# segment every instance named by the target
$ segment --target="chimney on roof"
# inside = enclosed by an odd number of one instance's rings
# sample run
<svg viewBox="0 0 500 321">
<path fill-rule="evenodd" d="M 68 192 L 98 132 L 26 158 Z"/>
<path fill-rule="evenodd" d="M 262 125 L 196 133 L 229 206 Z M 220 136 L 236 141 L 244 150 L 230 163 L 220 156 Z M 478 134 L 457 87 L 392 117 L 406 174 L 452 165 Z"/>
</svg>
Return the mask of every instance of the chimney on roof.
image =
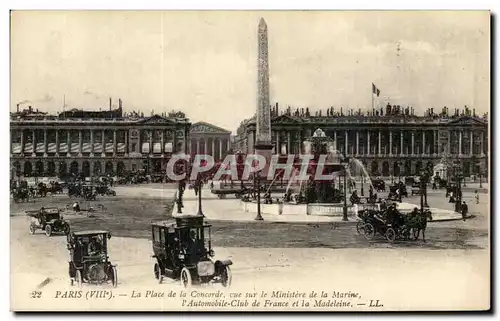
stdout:
<svg viewBox="0 0 500 321">
<path fill-rule="evenodd" d="M 109 101 L 109 109 L 111 112 L 112 108 L 112 99 L 110 96 Z"/>
<path fill-rule="evenodd" d="M 17 113 L 19 113 L 19 105 L 21 104 L 18 104 L 16 105 L 17 109 Z"/>
<path fill-rule="evenodd" d="M 122 109 L 122 101 L 120 97 L 119 102 L 119 109 Z"/>
</svg>

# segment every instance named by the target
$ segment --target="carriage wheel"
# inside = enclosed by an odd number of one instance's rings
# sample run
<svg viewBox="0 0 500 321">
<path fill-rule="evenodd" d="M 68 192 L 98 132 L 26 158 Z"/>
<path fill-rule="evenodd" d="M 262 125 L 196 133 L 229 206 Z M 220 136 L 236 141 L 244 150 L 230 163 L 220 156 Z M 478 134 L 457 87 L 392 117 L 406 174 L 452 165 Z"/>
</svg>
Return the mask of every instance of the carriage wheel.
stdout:
<svg viewBox="0 0 500 321">
<path fill-rule="evenodd" d="M 46 236 L 50 237 L 52 234 L 52 227 L 50 225 L 46 225 L 45 230 L 45 232 Z"/>
<path fill-rule="evenodd" d="M 225 266 L 221 273 L 221 282 L 224 287 L 230 287 L 230 286 L 232 282 L 232 274 L 229 266 Z"/>
<path fill-rule="evenodd" d="M 393 242 L 396 240 L 396 233 L 394 229 L 392 228 L 388 228 L 386 231 L 385 235 L 387 240 L 392 243 Z"/>
<path fill-rule="evenodd" d="M 70 231 L 70 227 L 69 224 L 66 223 L 63 228 L 64 233 L 65 235 L 69 235 Z"/>
<path fill-rule="evenodd" d="M 163 277 L 160 266 L 158 263 L 155 263 L 154 268 L 154 273 L 155 279 L 159 282 L 157 283 L 161 284 L 163 280 Z"/>
<path fill-rule="evenodd" d="M 367 222 L 364 226 L 364 235 L 366 239 L 371 240 L 374 238 L 375 234 L 375 230 L 372 224 L 368 223 Z"/>
<path fill-rule="evenodd" d="M 114 265 L 111 269 L 112 276 L 111 277 L 112 285 L 115 289 L 116 288 L 118 283 L 117 270 L 115 266 Z"/>
<path fill-rule="evenodd" d="M 356 225 L 356 229 L 359 235 L 363 234 L 364 230 L 364 225 L 366 224 L 362 221 L 358 221 Z"/>
<path fill-rule="evenodd" d="M 34 235 L 36 231 L 36 229 L 34 225 L 32 223 L 29 227 L 29 230 L 30 234 Z"/>
<path fill-rule="evenodd" d="M 190 271 L 185 267 L 183 268 L 182 268 L 180 277 L 181 281 L 181 285 L 185 286 L 184 287 L 184 288 L 188 288 L 191 287 L 192 283 L 192 279 Z"/>
<path fill-rule="evenodd" d="M 81 271 L 79 270 L 77 270 L 75 274 L 75 277 L 76 285 L 81 288 L 82 286 L 83 281 L 82 278 Z"/>
</svg>

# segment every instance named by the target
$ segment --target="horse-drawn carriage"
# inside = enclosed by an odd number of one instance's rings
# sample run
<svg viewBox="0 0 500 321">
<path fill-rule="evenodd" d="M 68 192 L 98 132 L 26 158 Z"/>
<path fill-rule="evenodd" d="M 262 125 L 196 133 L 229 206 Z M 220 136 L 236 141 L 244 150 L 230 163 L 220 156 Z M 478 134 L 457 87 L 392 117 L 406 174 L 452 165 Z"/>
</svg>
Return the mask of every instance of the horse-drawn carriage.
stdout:
<svg viewBox="0 0 500 321">
<path fill-rule="evenodd" d="M 101 185 L 97 185 L 95 188 L 95 191 L 97 195 L 103 195 L 112 196 L 116 196 L 116 192 L 109 187 L 108 185 L 102 184 Z"/>
<path fill-rule="evenodd" d="M 37 229 L 44 231 L 47 236 L 51 236 L 54 233 L 63 233 L 67 235 L 70 231 L 70 226 L 68 222 L 64 220 L 64 219 L 59 208 L 43 208 L 43 206 L 40 210 L 34 211 L 27 211 L 26 213 L 31 219 L 29 227 L 30 234 L 35 234 Z"/>
<path fill-rule="evenodd" d="M 376 192 L 381 192 L 386 190 L 386 188 L 385 181 L 381 179 L 374 179 L 370 182 L 372 182 L 372 185 Z"/>
<path fill-rule="evenodd" d="M 430 210 L 424 209 L 423 213 L 416 208 L 410 213 L 405 215 L 400 212 L 393 205 L 382 211 L 371 209 L 366 209 L 358 213 L 358 221 L 356 227 L 358 233 L 363 235 L 367 240 L 373 240 L 378 233 L 380 235 L 392 243 L 397 240 L 417 240 L 421 231 L 425 243 L 425 230 L 427 226 L 427 221 L 432 220 L 432 216 Z"/>
<path fill-rule="evenodd" d="M 26 187 L 18 187 L 14 189 L 13 189 L 11 193 L 12 193 L 13 199 L 15 203 L 24 202 L 28 202 L 30 198 L 30 192 L 28 188 Z"/>
</svg>

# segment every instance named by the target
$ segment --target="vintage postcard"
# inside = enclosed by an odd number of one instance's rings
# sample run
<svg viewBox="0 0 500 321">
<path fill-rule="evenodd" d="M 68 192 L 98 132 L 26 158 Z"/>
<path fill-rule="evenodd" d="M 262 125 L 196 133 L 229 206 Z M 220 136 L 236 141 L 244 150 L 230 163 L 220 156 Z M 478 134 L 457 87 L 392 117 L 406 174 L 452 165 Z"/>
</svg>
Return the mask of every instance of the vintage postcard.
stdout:
<svg viewBox="0 0 500 321">
<path fill-rule="evenodd" d="M 490 38 L 490 11 L 11 11 L 10 198 L 10 240 L 11 310 L 16 311 L 312 311 L 350 312 L 373 311 L 484 311 L 490 309 Z"/>
</svg>

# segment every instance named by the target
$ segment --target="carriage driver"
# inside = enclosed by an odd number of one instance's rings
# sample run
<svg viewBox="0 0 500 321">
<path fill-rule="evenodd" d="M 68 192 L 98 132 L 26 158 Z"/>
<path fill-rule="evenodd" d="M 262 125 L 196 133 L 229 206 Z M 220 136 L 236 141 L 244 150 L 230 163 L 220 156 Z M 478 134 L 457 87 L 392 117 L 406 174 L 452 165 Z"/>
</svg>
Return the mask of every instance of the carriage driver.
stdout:
<svg viewBox="0 0 500 321">
<path fill-rule="evenodd" d="M 88 254 L 89 256 L 93 256 L 97 255 L 101 252 L 102 248 L 102 245 L 100 241 L 99 237 L 92 237 L 89 243 L 88 248 Z"/>
</svg>

